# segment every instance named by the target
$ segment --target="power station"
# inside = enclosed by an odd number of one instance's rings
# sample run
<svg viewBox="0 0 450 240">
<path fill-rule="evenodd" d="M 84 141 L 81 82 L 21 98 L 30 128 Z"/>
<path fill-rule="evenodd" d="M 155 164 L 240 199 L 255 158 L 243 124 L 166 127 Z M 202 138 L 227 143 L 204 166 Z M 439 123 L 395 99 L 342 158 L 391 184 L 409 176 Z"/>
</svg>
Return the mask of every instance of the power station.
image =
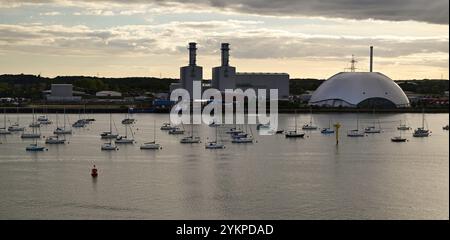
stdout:
<svg viewBox="0 0 450 240">
<path fill-rule="evenodd" d="M 269 89 L 278 89 L 278 99 L 287 99 L 289 96 L 289 75 L 286 73 L 270 73 L 236 72 L 236 67 L 230 66 L 230 43 L 221 43 L 221 65 L 213 68 L 212 71 L 212 81 L 203 81 L 203 70 L 201 66 L 197 66 L 196 61 L 196 43 L 192 42 L 188 46 L 189 52 L 189 65 L 180 68 L 180 82 L 171 85 L 171 91 L 178 88 L 182 88 L 187 90 L 192 98 L 193 94 L 192 86 L 195 81 L 202 83 L 210 82 L 211 87 L 223 92 L 227 89 L 241 89 L 244 91 L 249 88 L 255 90 L 262 89 L 266 90 L 267 98 L 269 95 Z M 203 87 L 208 84 L 202 84 Z"/>
</svg>

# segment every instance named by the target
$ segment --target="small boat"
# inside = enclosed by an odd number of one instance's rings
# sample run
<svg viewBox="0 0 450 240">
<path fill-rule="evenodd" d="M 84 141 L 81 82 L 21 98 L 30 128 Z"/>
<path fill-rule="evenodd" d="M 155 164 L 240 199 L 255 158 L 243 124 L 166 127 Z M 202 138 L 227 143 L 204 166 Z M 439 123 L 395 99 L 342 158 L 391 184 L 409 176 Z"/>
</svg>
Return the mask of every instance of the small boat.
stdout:
<svg viewBox="0 0 450 240">
<path fill-rule="evenodd" d="M 232 139 L 232 143 L 253 143 L 254 141 L 253 137 L 249 136 L 251 137 L 247 137 L 237 138 Z"/>
<path fill-rule="evenodd" d="M 449 125 L 447 125 L 443 127 L 443 130 L 449 130 Z"/>
<path fill-rule="evenodd" d="M 304 124 L 302 127 L 302 130 L 317 130 L 318 128 L 317 126 L 313 125 L 312 116 L 312 107 L 310 110 L 310 122 L 308 124 Z"/>
<path fill-rule="evenodd" d="M 131 118 L 126 118 L 122 120 L 122 124 L 129 125 L 130 124 L 134 124 L 135 123 L 135 119 Z"/>
<path fill-rule="evenodd" d="M 257 130 L 264 129 L 270 129 L 270 124 L 257 124 Z"/>
<path fill-rule="evenodd" d="M 29 124 L 29 127 L 32 128 L 38 128 L 42 125 L 41 124 L 40 122 L 33 122 Z"/>
<path fill-rule="evenodd" d="M 32 133 L 27 133 L 25 132 L 21 134 L 21 138 L 24 139 L 36 139 L 41 137 L 41 134 L 36 132 L 35 128 L 37 127 L 32 127 Z M 34 110 L 33 108 L 33 113 L 32 118 L 33 116 L 33 121 L 31 122 L 35 122 L 35 119 Z M 39 125 L 40 127 L 40 124 Z"/>
<path fill-rule="evenodd" d="M 90 123 L 84 119 L 81 119 L 77 120 L 74 124 L 73 122 L 72 127 L 78 128 L 82 128 L 86 126 L 86 125 Z"/>
<path fill-rule="evenodd" d="M 12 133 L 6 128 L 6 109 L 4 109 L 4 127 L 2 128 L 0 128 L 0 135 L 8 135 Z"/>
<path fill-rule="evenodd" d="M 294 116 L 295 120 L 294 118 L 295 124 L 295 129 L 293 130 L 289 130 L 285 133 L 285 137 L 288 138 L 303 138 L 305 134 L 306 133 L 300 132 L 297 130 L 297 125 L 296 112 Z"/>
<path fill-rule="evenodd" d="M 364 133 L 381 133 L 381 130 L 380 129 L 375 127 L 376 126 L 368 126 L 370 127 L 366 127 L 364 130 Z"/>
<path fill-rule="evenodd" d="M 360 131 L 357 129 L 352 129 L 354 130 L 350 130 L 347 132 L 347 136 L 350 137 L 364 137 L 365 135 L 365 133 Z"/>
<path fill-rule="evenodd" d="M 154 138 L 152 142 L 147 142 L 140 146 L 140 149 L 145 150 L 155 150 L 162 149 L 162 146 L 160 144 L 156 143 L 156 124 L 154 119 L 154 125 L 153 123 L 154 129 Z"/>
<path fill-rule="evenodd" d="M 133 144 L 135 142 L 133 138 L 128 138 L 128 127 L 129 126 L 125 125 L 125 136 L 118 136 L 115 141 L 116 144 Z M 132 130 L 131 133 L 133 133 Z"/>
<path fill-rule="evenodd" d="M 48 117 L 44 115 L 40 115 L 37 119 L 37 121 L 41 122 L 48 121 L 49 121 Z"/>
<path fill-rule="evenodd" d="M 205 146 L 206 149 L 221 149 L 225 148 L 225 145 L 220 143 L 218 143 L 214 141 L 215 142 L 208 142 Z"/>
<path fill-rule="evenodd" d="M 284 132 L 284 130 L 279 130 L 275 131 L 275 134 L 283 134 Z"/>
<path fill-rule="evenodd" d="M 110 112 L 109 116 L 110 115 L 109 127 L 109 131 L 102 132 L 100 135 L 101 137 L 101 139 L 116 139 L 118 136 L 118 134 L 113 133 L 112 130 L 112 116 Z"/>
<path fill-rule="evenodd" d="M 141 148 L 139 149 L 147 150 L 151 150 L 156 149 L 154 150 L 161 149 L 162 149 L 161 145 L 157 143 L 154 140 L 153 142 L 149 142 L 145 143 L 139 147 Z"/>
<path fill-rule="evenodd" d="M 171 129 L 171 131 L 170 129 L 168 133 L 174 135 L 179 135 L 184 134 L 185 131 L 184 130 L 179 128 L 180 127 L 175 127 Z"/>
<path fill-rule="evenodd" d="M 415 130 L 414 129 L 413 137 L 428 137 L 430 135 L 430 131 L 427 129 L 425 129 L 425 117 L 424 112 L 423 110 L 422 119 L 422 126 L 420 127 Z"/>
<path fill-rule="evenodd" d="M 115 143 L 118 144 L 132 144 L 134 143 L 134 139 L 129 139 L 125 136 L 120 136 L 116 138 Z"/>
<path fill-rule="evenodd" d="M 63 127 L 59 127 L 58 116 L 57 114 L 56 117 L 56 123 L 57 127 L 53 132 L 53 134 L 58 135 L 65 135 L 72 134 L 72 130 L 66 128 L 66 118 L 65 107 L 64 109 L 64 121 Z"/>
<path fill-rule="evenodd" d="M 197 136 L 189 136 L 182 138 L 180 141 L 180 143 L 201 143 L 201 138 Z"/>
<path fill-rule="evenodd" d="M 411 129 L 411 127 L 407 126 L 406 123 L 404 125 L 400 120 L 400 125 L 397 127 L 397 131 L 398 130 L 406 131 Z"/>
<path fill-rule="evenodd" d="M 248 136 L 248 134 L 243 132 L 239 133 L 235 133 L 231 134 L 231 138 L 233 139 L 240 138 L 244 138 Z"/>
<path fill-rule="evenodd" d="M 173 125 L 172 127 L 170 123 L 163 123 L 163 124 L 160 128 L 160 130 L 170 130 L 174 129 Z"/>
<path fill-rule="evenodd" d="M 98 176 L 98 171 L 95 165 L 94 165 L 92 169 L 91 170 L 91 175 L 94 179 L 95 178 Z"/>
<path fill-rule="evenodd" d="M 390 141 L 395 142 L 406 142 L 407 140 L 407 139 L 400 136 L 396 136 L 390 139 L 392 140 Z"/>
<path fill-rule="evenodd" d="M 205 143 L 205 149 L 221 149 L 225 148 L 225 145 L 221 143 L 220 143 L 217 141 L 218 137 L 217 138 L 218 132 L 218 128 L 215 128 L 215 140 L 207 143 L 206 145 Z"/>
<path fill-rule="evenodd" d="M 65 141 L 65 139 L 60 139 L 59 136 L 51 136 L 47 138 L 46 137 L 45 143 L 48 144 L 65 144 L 66 139 Z"/>
<path fill-rule="evenodd" d="M 101 146 L 101 150 L 111 151 L 112 150 L 118 150 L 117 146 L 116 146 L 110 142 L 109 143 L 105 143 Z"/>
<path fill-rule="evenodd" d="M 364 137 L 365 135 L 365 133 L 364 132 L 359 130 L 359 118 L 357 114 L 357 122 L 356 129 L 350 130 L 347 132 L 347 136 L 350 137 Z"/>
<path fill-rule="evenodd" d="M 218 127 L 222 124 L 217 123 L 214 121 L 213 121 L 207 125 L 210 127 Z"/>
<path fill-rule="evenodd" d="M 25 127 L 19 127 L 21 126 L 17 123 L 14 124 L 8 127 L 8 131 L 12 132 L 16 132 L 25 131 Z"/>
<path fill-rule="evenodd" d="M 322 134 L 333 134 L 335 131 L 330 128 L 323 128 L 321 131 Z"/>
<path fill-rule="evenodd" d="M 41 134 L 39 133 L 22 133 L 21 136 L 21 138 L 25 139 L 29 139 L 40 138 L 41 136 Z"/>
<path fill-rule="evenodd" d="M 306 133 L 299 132 L 296 130 L 289 130 L 291 131 L 287 131 L 285 135 L 286 138 L 303 138 L 305 134 Z"/>
<path fill-rule="evenodd" d="M 41 146 L 40 147 L 37 143 L 33 143 L 26 147 L 26 151 L 44 151 L 45 149 L 45 147 Z"/>
<path fill-rule="evenodd" d="M 130 109 L 129 109 L 127 114 L 126 114 L 124 119 L 123 119 L 121 123 L 125 125 L 134 124 L 136 120 L 135 119 L 130 117 Z"/>
<path fill-rule="evenodd" d="M 240 129 L 236 127 L 233 127 L 226 131 L 227 134 L 236 134 L 243 133 L 243 130 Z"/>
</svg>

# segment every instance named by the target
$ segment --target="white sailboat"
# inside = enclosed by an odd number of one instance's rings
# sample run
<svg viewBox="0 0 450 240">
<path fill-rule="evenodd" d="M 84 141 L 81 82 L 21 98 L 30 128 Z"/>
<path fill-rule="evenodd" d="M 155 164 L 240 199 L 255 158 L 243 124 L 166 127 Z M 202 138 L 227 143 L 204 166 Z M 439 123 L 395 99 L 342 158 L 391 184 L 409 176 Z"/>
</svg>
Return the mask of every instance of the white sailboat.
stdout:
<svg viewBox="0 0 450 240">
<path fill-rule="evenodd" d="M 350 130 L 347 132 L 347 136 L 350 137 L 364 137 L 365 135 L 365 133 L 359 130 L 359 118 L 357 114 L 357 125 L 356 129 Z"/>
<path fill-rule="evenodd" d="M 16 122 L 12 124 L 12 125 L 8 127 L 8 130 L 11 132 L 20 132 L 25 130 L 25 127 L 21 127 L 19 123 L 20 122 L 19 120 L 18 107 L 17 109 L 17 117 Z"/>
<path fill-rule="evenodd" d="M 172 127 L 172 129 L 170 129 L 168 133 L 172 135 L 180 135 L 185 133 L 185 130 L 180 128 L 181 127 Z M 183 124 L 182 127 L 184 128 Z"/>
<path fill-rule="evenodd" d="M 12 133 L 6 128 L 6 110 L 4 107 L 4 114 L 3 112 L 4 118 L 4 125 L 1 129 L 0 127 L 0 135 L 8 135 Z"/>
<path fill-rule="evenodd" d="M 145 150 L 157 150 L 162 149 L 162 146 L 160 144 L 156 143 L 156 125 L 154 120 L 154 135 L 153 133 L 154 138 L 152 142 L 147 142 L 140 146 L 140 149 Z"/>
<path fill-rule="evenodd" d="M 27 152 L 28 151 L 34 151 L 32 152 L 38 151 L 42 151 L 46 150 L 46 148 L 42 146 L 39 146 L 37 142 L 37 138 L 35 136 L 34 138 L 34 143 L 33 143 L 29 145 L 25 148 Z M 31 130 L 33 131 L 32 134 L 35 134 L 33 135 L 37 136 L 36 129 L 34 128 Z M 33 115 L 33 122 L 34 120 L 34 113 Z M 39 137 L 40 139 L 40 134 L 38 135 Z"/>
<path fill-rule="evenodd" d="M 194 136 L 193 127 L 193 123 L 191 123 L 191 127 L 190 136 L 183 137 L 180 141 L 180 143 L 187 144 L 197 143 L 201 143 L 201 138 L 198 136 Z"/>
<path fill-rule="evenodd" d="M 133 138 L 128 138 L 128 125 L 126 125 L 128 124 L 124 125 L 125 129 L 125 136 L 118 136 L 115 141 L 116 144 L 133 144 L 135 142 Z M 131 128 L 130 127 L 132 137 L 133 137 L 133 133 Z"/>
<path fill-rule="evenodd" d="M 302 129 L 305 130 L 317 130 L 318 127 L 313 124 L 312 119 L 312 109 L 311 107 L 310 114 L 310 121 L 309 123 L 302 126 Z"/>
<path fill-rule="evenodd" d="M 250 135 L 246 133 L 245 132 L 245 136 L 240 137 L 233 137 L 232 142 L 233 143 L 253 143 L 254 141 L 254 139 L 252 135 L 251 128 L 250 129 L 251 134 Z M 248 127 L 247 123 L 245 126 L 245 130 L 247 131 Z M 237 135 L 239 136 L 239 134 Z"/>
<path fill-rule="evenodd" d="M 295 129 L 293 130 L 289 130 L 285 133 L 285 137 L 288 138 L 303 138 L 305 134 L 306 133 L 300 132 L 297 130 L 297 119 L 296 115 L 297 115 L 295 112 L 294 117 L 295 125 Z"/>
<path fill-rule="evenodd" d="M 205 149 L 221 149 L 225 148 L 225 145 L 221 143 L 218 142 L 218 137 L 217 139 L 218 131 L 218 127 L 216 127 L 215 130 L 215 140 L 207 143 L 205 145 Z"/>
<path fill-rule="evenodd" d="M 399 130 L 399 136 L 395 136 L 391 138 L 391 141 L 394 142 L 406 142 L 407 140 L 406 138 L 402 137 L 402 130 Z"/>
<path fill-rule="evenodd" d="M 67 129 L 66 126 L 66 112 L 64 107 L 64 116 L 63 127 L 59 127 L 58 124 L 58 119 L 57 122 L 57 127 L 54 131 L 53 134 L 58 135 L 72 134 L 72 130 L 71 129 Z M 58 115 L 57 116 L 58 118 Z"/>
<path fill-rule="evenodd" d="M 66 140 L 64 136 L 62 139 L 57 135 L 54 136 L 50 136 L 46 138 L 45 143 L 48 144 L 65 144 Z"/>
<path fill-rule="evenodd" d="M 118 137 L 118 134 L 116 134 L 112 132 L 112 115 L 110 112 L 109 116 L 110 114 L 109 125 L 109 131 L 101 133 L 100 135 L 102 139 L 114 139 Z"/>
<path fill-rule="evenodd" d="M 373 125 L 366 127 L 364 130 L 365 133 L 381 133 L 381 125 L 379 119 L 378 122 L 378 128 L 376 127 L 376 123 L 374 119 Z M 375 115 L 375 108 L 373 111 L 373 115 Z"/>
<path fill-rule="evenodd" d="M 416 129 L 413 134 L 413 137 L 428 137 L 430 135 L 430 131 L 427 129 L 425 129 L 425 115 L 423 110 L 422 117 L 422 126 Z"/>
<path fill-rule="evenodd" d="M 36 138 L 40 138 L 41 136 L 41 134 L 36 132 L 35 129 L 37 127 L 32 127 L 32 133 L 23 132 L 21 135 L 21 138 L 25 139 Z M 32 114 L 32 123 L 35 123 L 35 116 L 34 109 L 33 107 Z M 41 124 L 37 125 L 40 126 L 40 125 Z"/>
<path fill-rule="evenodd" d="M 109 142 L 107 143 L 102 144 L 101 149 L 102 150 L 110 151 L 113 150 L 118 150 L 118 147 L 112 143 L 112 139 L 109 139 Z"/>
</svg>

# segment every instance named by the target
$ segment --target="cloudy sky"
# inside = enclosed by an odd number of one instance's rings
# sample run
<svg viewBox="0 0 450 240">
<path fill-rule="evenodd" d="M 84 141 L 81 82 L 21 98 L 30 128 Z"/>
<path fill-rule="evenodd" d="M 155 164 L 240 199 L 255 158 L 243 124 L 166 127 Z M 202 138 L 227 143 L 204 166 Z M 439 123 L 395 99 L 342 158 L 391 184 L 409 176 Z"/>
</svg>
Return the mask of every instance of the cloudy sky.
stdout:
<svg viewBox="0 0 450 240">
<path fill-rule="evenodd" d="M 198 42 L 198 64 L 203 66 L 205 79 L 211 77 L 211 68 L 220 64 L 220 42 L 229 42 L 231 49 L 231 65 L 236 66 L 239 72 L 287 72 L 294 78 L 326 78 L 349 67 L 349 60 L 353 54 L 357 60 L 359 71 L 368 71 L 369 45 L 375 46 L 375 70 L 382 72 L 395 79 L 449 78 L 449 0 L 225 0 L 78 0 L 0 0 L 0 73 L 19 73 L 40 74 L 44 76 L 71 75 L 85 75 L 111 77 L 137 76 L 178 77 L 179 67 L 187 64 L 187 44 L 191 41 Z"/>
</svg>

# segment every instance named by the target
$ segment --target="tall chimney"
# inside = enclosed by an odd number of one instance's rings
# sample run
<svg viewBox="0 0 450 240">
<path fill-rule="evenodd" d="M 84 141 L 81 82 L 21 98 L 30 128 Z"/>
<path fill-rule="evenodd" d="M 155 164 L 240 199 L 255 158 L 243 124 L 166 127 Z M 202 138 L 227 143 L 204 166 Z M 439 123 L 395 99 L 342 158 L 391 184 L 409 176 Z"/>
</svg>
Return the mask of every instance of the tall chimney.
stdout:
<svg viewBox="0 0 450 240">
<path fill-rule="evenodd" d="M 373 72 L 373 46 L 370 46 L 370 72 Z"/>
<path fill-rule="evenodd" d="M 196 43 L 194 42 L 190 42 L 189 45 L 189 65 L 192 66 L 196 66 L 196 52 L 197 48 L 196 47 Z"/>
<path fill-rule="evenodd" d="M 221 66 L 229 66 L 229 43 L 222 43 L 221 48 L 222 63 Z"/>
</svg>

